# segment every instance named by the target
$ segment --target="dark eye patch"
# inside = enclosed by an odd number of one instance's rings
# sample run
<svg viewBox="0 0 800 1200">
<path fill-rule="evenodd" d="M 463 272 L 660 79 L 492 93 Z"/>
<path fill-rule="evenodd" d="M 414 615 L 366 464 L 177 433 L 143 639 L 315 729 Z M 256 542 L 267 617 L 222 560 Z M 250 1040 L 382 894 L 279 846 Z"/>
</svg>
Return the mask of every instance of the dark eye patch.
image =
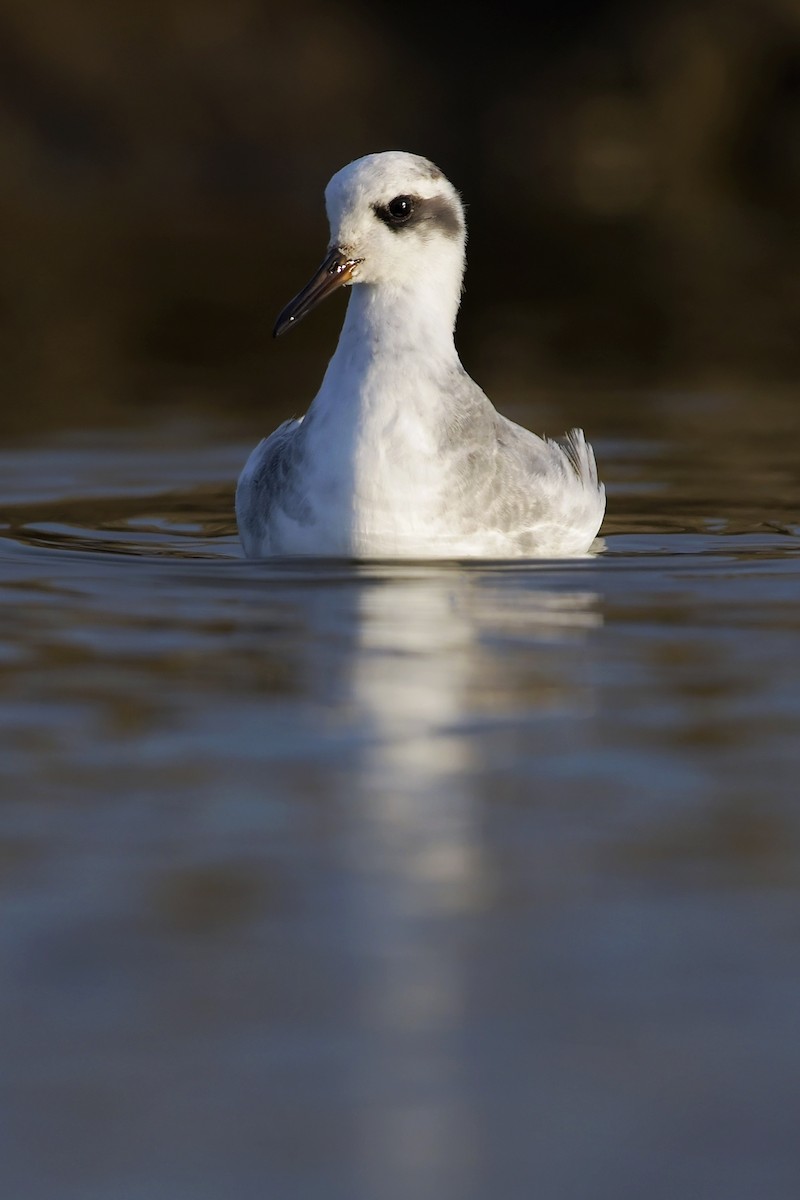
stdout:
<svg viewBox="0 0 800 1200">
<path fill-rule="evenodd" d="M 463 224 L 460 214 L 447 197 L 439 196 L 425 199 L 408 195 L 401 195 L 394 198 L 386 204 L 377 204 L 372 207 L 376 216 L 395 232 L 429 223 L 449 238 L 457 238 L 463 235 Z"/>
</svg>

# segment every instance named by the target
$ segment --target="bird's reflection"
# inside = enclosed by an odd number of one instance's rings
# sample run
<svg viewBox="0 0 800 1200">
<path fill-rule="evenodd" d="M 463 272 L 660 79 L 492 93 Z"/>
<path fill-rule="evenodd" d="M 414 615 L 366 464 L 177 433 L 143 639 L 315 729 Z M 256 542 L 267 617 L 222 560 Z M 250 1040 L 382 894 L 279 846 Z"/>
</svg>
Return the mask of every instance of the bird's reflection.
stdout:
<svg viewBox="0 0 800 1200">
<path fill-rule="evenodd" d="M 471 916 L 490 906 L 497 881 L 484 836 L 487 785 L 486 742 L 495 728 L 524 723 L 559 704 L 568 709 L 586 683 L 560 668 L 601 619 L 593 592 L 544 590 L 485 572 L 426 569 L 373 580 L 359 592 L 357 644 L 349 664 L 348 701 L 364 728 L 355 783 L 349 778 L 348 874 L 352 882 L 352 925 L 365 962 L 359 993 L 365 1051 L 357 1068 L 363 1097 L 356 1137 L 364 1195 L 384 1195 L 387 1172 L 407 1181 L 404 1166 L 413 1154 L 415 1184 L 438 1197 L 464 1194 L 466 1181 L 453 1174 L 470 1168 L 469 1148 L 476 1146 L 458 1041 L 467 997 L 461 932 Z"/>
</svg>

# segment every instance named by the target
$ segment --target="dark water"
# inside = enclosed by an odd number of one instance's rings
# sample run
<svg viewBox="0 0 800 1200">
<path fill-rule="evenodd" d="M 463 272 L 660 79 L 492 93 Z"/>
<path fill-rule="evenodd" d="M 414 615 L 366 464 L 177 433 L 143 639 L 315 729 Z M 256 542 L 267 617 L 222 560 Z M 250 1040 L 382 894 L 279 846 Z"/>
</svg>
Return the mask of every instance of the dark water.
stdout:
<svg viewBox="0 0 800 1200">
<path fill-rule="evenodd" d="M 786 427 L 767 438 L 742 429 L 723 446 L 625 435 L 594 439 L 610 492 L 604 551 L 592 560 L 527 565 L 248 563 L 240 558 L 231 516 L 232 482 L 256 433 L 184 421 L 146 429 L 28 439 L 0 453 L 0 1010 L 5 1109 L 0 1192 L 11 1200 L 489 1200 L 793 1199 L 798 1195 L 800 1083 L 800 476 Z"/>
</svg>

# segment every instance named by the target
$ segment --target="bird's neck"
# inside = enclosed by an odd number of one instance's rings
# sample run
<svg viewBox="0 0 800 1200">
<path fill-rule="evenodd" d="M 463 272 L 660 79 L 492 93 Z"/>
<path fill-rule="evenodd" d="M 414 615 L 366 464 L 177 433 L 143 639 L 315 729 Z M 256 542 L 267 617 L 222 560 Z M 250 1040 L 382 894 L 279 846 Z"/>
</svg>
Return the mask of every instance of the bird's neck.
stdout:
<svg viewBox="0 0 800 1200">
<path fill-rule="evenodd" d="M 319 392 L 309 411 L 305 431 L 308 446 L 335 466 L 335 475 L 349 474 L 363 490 L 365 477 L 373 478 L 377 461 L 425 464 L 437 455 L 442 421 L 447 419 L 444 382 L 461 368 L 453 337 L 459 294 L 443 295 L 441 287 L 427 291 L 417 280 L 413 288 L 375 284 L 353 285 L 342 333 Z"/>
<path fill-rule="evenodd" d="M 460 297 L 460 278 L 457 286 L 446 288 L 417 278 L 412 284 L 353 284 L 335 359 L 342 357 L 352 370 L 358 363 L 362 368 L 385 359 L 404 360 L 418 364 L 428 361 L 433 365 L 456 357 L 454 342 L 454 328 Z"/>
</svg>

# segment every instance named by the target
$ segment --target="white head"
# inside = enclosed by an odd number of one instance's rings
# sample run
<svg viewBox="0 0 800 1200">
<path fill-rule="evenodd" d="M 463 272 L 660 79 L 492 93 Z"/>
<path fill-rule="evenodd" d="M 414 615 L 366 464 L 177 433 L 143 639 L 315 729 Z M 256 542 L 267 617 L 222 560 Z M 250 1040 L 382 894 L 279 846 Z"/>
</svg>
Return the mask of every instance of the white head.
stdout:
<svg viewBox="0 0 800 1200">
<path fill-rule="evenodd" d="M 425 158 L 405 152 L 393 151 L 363 156 L 337 172 L 326 187 L 325 198 L 331 233 L 327 258 L 307 286 L 281 313 L 275 327 L 276 336 L 301 319 L 315 305 L 339 286 L 353 284 L 373 285 L 394 295 L 435 290 L 442 308 L 457 311 L 464 269 L 466 230 L 463 205 L 456 190 L 436 166 Z"/>
</svg>

